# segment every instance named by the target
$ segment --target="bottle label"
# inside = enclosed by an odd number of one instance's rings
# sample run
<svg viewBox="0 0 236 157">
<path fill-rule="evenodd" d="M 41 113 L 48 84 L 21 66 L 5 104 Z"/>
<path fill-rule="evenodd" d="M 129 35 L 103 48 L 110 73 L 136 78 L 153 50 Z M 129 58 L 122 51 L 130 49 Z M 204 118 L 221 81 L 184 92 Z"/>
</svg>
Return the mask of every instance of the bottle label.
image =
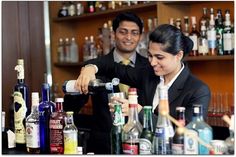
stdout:
<svg viewBox="0 0 236 157">
<path fill-rule="evenodd" d="M 198 39 L 197 35 L 193 35 L 188 37 L 193 41 L 193 49 L 191 50 L 198 50 L 197 45 L 198 47 Z"/>
<path fill-rule="evenodd" d="M 199 45 L 198 49 L 199 53 L 199 54 L 206 55 L 208 52 L 208 44 L 207 43 L 203 45 Z"/>
<path fill-rule="evenodd" d="M 22 94 L 23 93 L 15 91 L 13 95 L 14 97 L 14 119 L 15 129 L 16 143 L 20 143 L 25 144 L 26 142 L 26 134 L 25 127 L 23 123 L 23 121 L 25 118 L 27 109 L 26 106 L 25 101 L 22 96 Z"/>
<path fill-rule="evenodd" d="M 184 154 L 184 144 L 180 144 L 172 143 L 172 154 Z"/>
<path fill-rule="evenodd" d="M 232 46 L 232 37 L 231 33 L 224 33 L 223 35 L 223 39 L 224 51 L 229 51 L 233 49 Z"/>
<path fill-rule="evenodd" d="M 187 130 L 187 131 L 184 135 L 184 154 L 198 154 L 198 141 L 194 138 L 192 137 L 196 136 L 194 137 L 198 136 L 198 133 L 194 130 Z"/>
<path fill-rule="evenodd" d="M 39 123 L 37 122 L 34 123 L 26 122 L 26 146 L 29 148 L 39 148 L 40 146 L 40 140 L 39 127 Z"/>
<path fill-rule="evenodd" d="M 155 133 L 156 137 L 161 138 L 159 137 L 164 138 L 165 138 L 165 132 L 164 128 L 158 127 L 157 126 Z"/>
<path fill-rule="evenodd" d="M 15 65 L 15 70 L 19 71 L 17 73 L 17 79 L 24 79 L 24 66 L 22 65 L 17 65 L 16 67 Z"/>
<path fill-rule="evenodd" d="M 61 120 L 50 120 L 50 126 L 49 124 L 50 132 L 50 147 L 51 153 L 58 153 L 63 154 L 64 150 L 63 141 L 63 126 Z"/>
<path fill-rule="evenodd" d="M 142 153 L 143 155 L 146 154 L 152 154 L 151 151 L 152 148 L 152 144 L 149 140 L 144 138 L 140 138 L 139 140 L 140 146 L 140 150 L 139 150 L 141 155 Z"/>
<path fill-rule="evenodd" d="M 136 143 L 126 142 L 122 144 L 123 149 L 123 153 L 125 154 L 138 155 L 139 153 L 139 143 L 138 142 Z"/>
<path fill-rule="evenodd" d="M 78 141 L 77 132 L 73 131 L 69 131 L 65 132 L 64 130 L 64 154 L 77 154 L 77 149 Z"/>
<path fill-rule="evenodd" d="M 118 109 L 115 113 L 114 111 L 114 118 L 113 125 L 115 126 L 124 125 L 125 121 L 124 116 L 122 116 L 121 106 L 119 111 Z"/>
<path fill-rule="evenodd" d="M 213 136 L 211 130 L 207 128 L 206 128 L 202 130 L 197 131 L 199 132 L 199 138 L 202 139 L 205 143 L 210 144 L 211 139 L 212 141 Z M 204 146 L 200 144 L 199 145 L 199 154 L 209 154 L 209 150 Z"/>
</svg>

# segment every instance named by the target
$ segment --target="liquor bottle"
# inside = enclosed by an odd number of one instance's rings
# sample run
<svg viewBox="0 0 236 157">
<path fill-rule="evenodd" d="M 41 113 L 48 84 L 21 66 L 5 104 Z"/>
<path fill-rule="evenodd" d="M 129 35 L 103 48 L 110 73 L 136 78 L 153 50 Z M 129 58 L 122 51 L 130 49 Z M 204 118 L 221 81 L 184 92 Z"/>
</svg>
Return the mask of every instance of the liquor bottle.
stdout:
<svg viewBox="0 0 236 157">
<path fill-rule="evenodd" d="M 171 149 L 172 139 L 174 135 L 174 130 L 172 124 L 169 119 L 165 116 L 162 115 L 162 113 L 169 113 L 168 91 L 168 88 L 165 86 L 161 86 L 158 90 L 159 94 L 159 100 L 158 113 L 158 118 L 156 126 L 156 129 L 154 134 L 153 143 L 152 153 L 155 154 L 172 154 Z"/>
<path fill-rule="evenodd" d="M 184 16 L 184 29 L 183 33 L 185 36 L 189 36 L 189 17 L 188 16 Z"/>
<path fill-rule="evenodd" d="M 79 52 L 78 49 L 79 51 L 77 43 L 76 44 L 75 39 L 76 38 L 72 37 L 70 47 L 70 62 L 74 63 L 78 63 L 79 61 L 79 54 L 78 56 Z"/>
<path fill-rule="evenodd" d="M 200 55 L 204 55 L 202 56 L 207 55 L 208 55 L 208 49 L 209 51 L 208 47 L 208 43 L 206 30 L 207 30 L 206 28 L 205 21 L 202 21 L 200 36 L 198 42 L 198 54 Z"/>
<path fill-rule="evenodd" d="M 153 130 L 152 113 L 152 106 L 144 106 L 143 111 L 144 109 L 143 124 L 143 129 L 139 140 L 139 144 L 140 148 L 139 147 L 140 153 L 141 154 L 151 154 L 153 137 Z"/>
<path fill-rule="evenodd" d="M 57 49 L 58 55 L 58 62 L 64 62 L 65 61 L 64 52 L 64 43 L 62 38 L 59 38 L 59 41 Z"/>
<path fill-rule="evenodd" d="M 209 55 L 215 55 L 217 54 L 216 41 L 216 36 L 215 21 L 214 14 L 214 10 L 212 7 L 210 10 L 210 17 L 209 26 L 207 32 L 208 47 L 209 49 Z"/>
<path fill-rule="evenodd" d="M 86 61 L 93 58 L 90 57 L 89 47 L 89 43 L 90 44 L 88 36 L 86 36 L 84 40 L 83 51 L 83 61 Z"/>
<path fill-rule="evenodd" d="M 205 142 L 205 143 L 210 144 L 210 142 L 213 138 L 212 129 L 207 123 L 206 124 L 203 118 L 203 110 L 201 105 L 193 105 L 193 116 L 192 120 L 186 127 L 188 130 L 186 134 L 185 132 L 184 139 L 184 144 L 185 154 L 209 154 L 209 152 L 208 148 L 207 148 L 201 144 L 197 144 L 199 143 L 195 139 L 190 136 L 188 136 L 189 133 L 199 137 L 199 138 Z"/>
<path fill-rule="evenodd" d="M 234 140 L 235 142 L 234 137 L 234 115 L 232 115 L 231 118 L 231 120 L 229 128 L 230 136 L 229 137 L 225 139 L 225 143 L 227 147 L 227 153 L 225 154 L 234 154 L 234 147 L 235 149 L 234 144 Z"/>
<path fill-rule="evenodd" d="M 139 154 L 139 138 L 141 134 L 142 130 L 142 126 L 138 118 L 138 108 L 137 93 L 137 89 L 135 88 L 129 88 L 128 96 L 129 104 L 129 116 L 128 121 L 124 126 L 122 136 L 122 141 L 123 153 L 126 154 L 130 154 L 135 155 Z"/>
<path fill-rule="evenodd" d="M 218 9 L 217 12 L 216 25 L 216 29 L 215 27 L 216 31 L 216 35 L 217 47 L 217 53 L 218 55 L 222 55 L 224 54 L 223 43 L 223 33 L 224 29 L 223 22 L 223 18 L 221 9 Z"/>
<path fill-rule="evenodd" d="M 235 46 L 234 41 L 234 23 L 232 23 L 231 26 L 231 34 L 232 48 L 231 55 L 234 55 L 234 50 Z"/>
<path fill-rule="evenodd" d="M 182 31 L 181 20 L 182 19 L 178 18 L 177 17 L 175 26 Z"/>
<path fill-rule="evenodd" d="M 95 79 L 90 81 L 88 86 L 89 94 L 93 94 L 100 91 L 105 90 L 112 90 L 110 91 L 114 92 L 114 90 L 113 86 L 115 86 L 119 85 L 119 81 L 120 82 L 118 78 L 113 78 L 111 82 L 106 82 L 108 83 L 101 82 L 103 81 L 99 79 Z M 63 92 L 67 94 L 75 95 L 79 95 L 81 94 L 75 87 L 76 80 L 68 80 L 70 81 L 65 81 L 62 87 Z"/>
<path fill-rule="evenodd" d="M 225 25 L 223 35 L 223 43 L 224 51 L 224 55 L 228 55 L 233 54 L 233 50 L 232 37 L 231 21 L 230 20 L 230 12 L 231 11 L 227 10 L 225 12 Z"/>
<path fill-rule="evenodd" d="M 77 154 L 78 138 L 78 130 L 76 126 L 75 127 L 73 117 L 73 113 L 71 110 L 70 112 L 66 112 L 66 115 L 65 126 L 63 130 L 64 140 L 64 154 Z"/>
<path fill-rule="evenodd" d="M 207 30 L 209 26 L 209 18 L 207 14 L 207 8 L 205 7 L 204 6 L 203 11 L 202 17 L 201 17 L 199 22 L 199 26 L 201 26 L 202 23 L 206 23 L 205 24 Z"/>
<path fill-rule="evenodd" d="M 68 14 L 68 10 L 64 2 L 62 3 L 62 7 L 58 12 L 58 17 L 63 17 L 70 16 Z"/>
<path fill-rule="evenodd" d="M 105 55 L 109 53 L 110 51 L 110 31 L 108 27 L 108 24 L 106 23 L 104 23 L 102 30 L 102 40 L 103 54 Z"/>
<path fill-rule="evenodd" d="M 29 115 L 30 111 L 30 109 L 28 99 L 28 88 L 26 84 L 25 85 L 24 72 L 24 60 L 22 59 L 18 59 L 17 62 L 17 66 L 15 66 L 15 70 L 17 71 L 17 84 L 15 85 L 13 97 L 14 97 L 14 124 L 15 132 L 16 148 L 21 150 L 26 149 L 26 139 L 25 120 L 28 115 Z"/>
<path fill-rule="evenodd" d="M 37 92 L 32 92 L 32 104 L 31 113 L 26 119 L 26 142 L 27 152 L 35 154 L 38 153 L 40 153 L 40 142 L 39 125 L 39 112 L 38 108 L 39 104 L 39 93 Z"/>
<path fill-rule="evenodd" d="M 189 37 L 193 42 L 193 48 L 189 55 L 192 56 L 198 56 L 198 39 L 200 35 L 201 34 L 197 31 L 196 24 L 196 17 L 194 16 L 191 17 L 192 23 L 192 30 L 189 36 Z"/>
<path fill-rule="evenodd" d="M 90 36 L 90 40 L 89 49 L 90 55 L 92 59 L 97 58 L 98 55 L 97 54 L 96 45 L 95 47 L 96 44 L 94 40 L 94 36 Z"/>
<path fill-rule="evenodd" d="M 125 122 L 124 123 L 124 118 L 122 114 L 121 104 L 116 101 L 112 102 L 114 103 L 114 116 L 113 125 L 111 129 L 111 154 L 123 154 L 122 145 L 122 134 L 123 126 Z"/>
<path fill-rule="evenodd" d="M 180 133 L 179 129 L 181 128 L 177 127 L 173 138 L 172 147 L 172 154 L 184 154 L 184 135 Z M 185 125 L 185 107 L 176 107 L 177 119 L 177 120 L 181 125 L 183 128 Z"/>
<path fill-rule="evenodd" d="M 51 114 L 55 111 L 55 107 L 54 103 L 50 101 L 50 87 L 48 83 L 43 83 L 42 88 L 42 100 L 39 105 L 39 111 L 40 135 L 40 153 L 45 154 L 49 154 L 50 152 L 50 134 L 49 123 Z"/>
<path fill-rule="evenodd" d="M 64 51 L 65 49 L 64 53 L 65 51 L 65 62 L 70 62 L 71 61 L 70 52 L 70 43 L 69 38 L 66 38 L 65 41 L 64 49 L 65 47 Z"/>
<path fill-rule="evenodd" d="M 64 111 L 63 110 L 63 105 L 64 99 L 62 98 L 56 98 L 55 101 L 55 105 L 56 111 L 51 115 L 49 124 L 50 132 L 50 153 L 53 154 L 63 154 L 64 152 L 64 143 L 63 138 L 64 140 L 63 134 L 63 130 L 65 126 L 64 117 L 65 119 L 66 115 Z"/>
<path fill-rule="evenodd" d="M 74 3 L 70 1 L 69 3 L 68 10 L 68 15 L 71 16 L 75 16 L 76 14 L 76 7 Z"/>
</svg>

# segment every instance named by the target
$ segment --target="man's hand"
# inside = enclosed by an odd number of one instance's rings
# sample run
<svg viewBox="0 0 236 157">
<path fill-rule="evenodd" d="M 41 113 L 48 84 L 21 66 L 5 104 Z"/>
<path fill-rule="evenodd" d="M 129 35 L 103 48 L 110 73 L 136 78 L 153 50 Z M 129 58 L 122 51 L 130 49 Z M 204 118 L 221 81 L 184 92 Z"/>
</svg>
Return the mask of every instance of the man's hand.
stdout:
<svg viewBox="0 0 236 157">
<path fill-rule="evenodd" d="M 85 66 L 87 67 L 82 67 L 80 74 L 76 81 L 75 88 L 79 90 L 80 94 L 81 93 L 87 94 L 88 92 L 88 86 L 90 81 L 95 79 L 96 78 L 95 73 L 96 75 L 96 70 L 94 66 Z"/>
</svg>

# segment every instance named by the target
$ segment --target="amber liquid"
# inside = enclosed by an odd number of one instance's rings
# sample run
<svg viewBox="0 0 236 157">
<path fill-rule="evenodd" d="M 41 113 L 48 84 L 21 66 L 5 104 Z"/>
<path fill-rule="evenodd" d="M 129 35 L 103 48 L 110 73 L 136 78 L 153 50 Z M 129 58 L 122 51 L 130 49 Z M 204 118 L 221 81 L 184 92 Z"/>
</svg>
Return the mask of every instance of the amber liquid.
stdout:
<svg viewBox="0 0 236 157">
<path fill-rule="evenodd" d="M 27 147 L 27 152 L 31 153 L 32 154 L 39 154 L 40 152 L 40 148 L 31 148 Z"/>
</svg>

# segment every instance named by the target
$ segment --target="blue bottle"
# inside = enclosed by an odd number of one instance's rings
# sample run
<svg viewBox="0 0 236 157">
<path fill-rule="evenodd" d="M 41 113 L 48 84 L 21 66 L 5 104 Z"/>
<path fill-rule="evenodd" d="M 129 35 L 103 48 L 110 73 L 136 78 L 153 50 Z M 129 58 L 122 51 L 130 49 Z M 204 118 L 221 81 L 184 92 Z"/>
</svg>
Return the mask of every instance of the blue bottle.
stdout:
<svg viewBox="0 0 236 157">
<path fill-rule="evenodd" d="M 39 123 L 40 129 L 40 153 L 45 154 L 49 154 L 50 152 L 50 134 L 49 123 L 51 114 L 55 111 L 55 107 L 54 103 L 50 101 L 50 87 L 48 83 L 43 83 L 42 88 L 42 100 L 39 105 Z"/>
<path fill-rule="evenodd" d="M 190 130 L 187 132 L 196 135 L 207 144 L 210 144 L 210 142 L 213 138 L 212 128 L 204 121 L 203 116 L 202 105 L 193 105 L 193 116 L 192 121 L 185 127 Z M 184 146 L 185 154 L 199 154 L 203 155 L 209 154 L 209 149 L 204 146 L 200 144 L 193 138 L 192 138 L 186 134 L 185 133 L 184 142 Z"/>
</svg>

